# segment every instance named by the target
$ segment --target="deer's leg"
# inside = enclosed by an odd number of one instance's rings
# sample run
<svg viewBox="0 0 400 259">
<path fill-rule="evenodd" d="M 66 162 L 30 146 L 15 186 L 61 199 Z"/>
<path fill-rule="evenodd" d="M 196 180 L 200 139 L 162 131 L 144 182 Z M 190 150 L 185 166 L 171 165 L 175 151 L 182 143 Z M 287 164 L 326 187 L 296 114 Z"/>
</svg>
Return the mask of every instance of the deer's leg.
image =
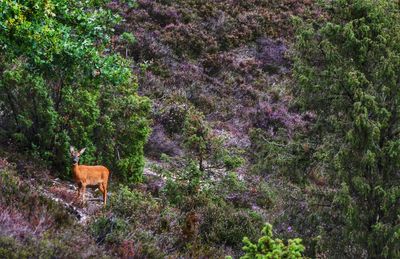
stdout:
<svg viewBox="0 0 400 259">
<path fill-rule="evenodd" d="M 104 195 L 103 199 L 104 197 L 104 208 L 106 206 L 107 198 L 107 187 L 108 189 L 107 183 L 104 183 L 104 188 L 105 190 Z"/>
<path fill-rule="evenodd" d="M 85 203 L 85 196 L 86 188 L 86 184 L 82 184 L 82 202 Z"/>
<path fill-rule="evenodd" d="M 81 193 L 81 188 L 82 188 L 80 183 L 77 184 L 78 188 L 77 189 L 77 193 L 74 199 L 76 201 L 80 199 Z"/>
<path fill-rule="evenodd" d="M 102 183 L 100 183 L 98 187 L 102 194 L 103 193 L 104 195 L 104 187 Z"/>
<path fill-rule="evenodd" d="M 103 195 L 104 207 L 106 206 L 107 192 L 106 185 L 103 183 L 102 182 L 99 186 L 99 188 Z"/>
</svg>

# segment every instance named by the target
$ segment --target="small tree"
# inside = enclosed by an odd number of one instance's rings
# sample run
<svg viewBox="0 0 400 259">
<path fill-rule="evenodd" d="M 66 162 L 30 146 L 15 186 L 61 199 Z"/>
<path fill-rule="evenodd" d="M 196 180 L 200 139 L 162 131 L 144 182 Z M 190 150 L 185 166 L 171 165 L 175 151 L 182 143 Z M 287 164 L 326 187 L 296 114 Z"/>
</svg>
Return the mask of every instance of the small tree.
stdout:
<svg viewBox="0 0 400 259">
<path fill-rule="evenodd" d="M 210 150 L 210 129 L 206 123 L 204 119 L 204 115 L 192 108 L 189 111 L 186 117 L 184 124 L 184 143 L 185 147 L 189 152 L 192 156 L 192 157 L 198 161 L 200 171 L 204 171 L 204 161 L 206 157 Z"/>
<path fill-rule="evenodd" d="M 208 124 L 204 119 L 204 115 L 193 108 L 190 108 L 185 119 L 183 132 L 184 138 L 184 145 L 191 157 L 191 158 L 198 162 L 199 169 L 203 172 L 207 169 L 220 169 L 224 168 L 230 170 L 237 168 L 245 161 L 240 157 L 240 153 L 238 149 L 231 147 L 227 147 L 225 144 L 225 139 L 221 136 L 215 135 Z M 207 167 L 205 164 L 207 161 Z"/>
<path fill-rule="evenodd" d="M 167 195 L 172 202 L 176 204 L 182 203 L 185 198 L 192 198 L 199 194 L 202 187 L 209 183 L 210 173 L 216 173 L 215 169 L 219 169 L 232 170 L 240 166 L 243 162 L 243 158 L 240 157 L 240 153 L 236 148 L 226 146 L 224 138 L 213 134 L 212 130 L 204 118 L 203 113 L 196 111 L 193 107 L 188 109 L 185 115 L 183 130 L 183 143 L 188 155 L 183 157 L 176 157 L 172 158 L 165 155 L 161 156 L 167 163 L 162 167 L 157 168 L 163 175 L 167 177 L 167 184 L 165 190 Z M 223 177 L 226 175 L 220 175 Z"/>
<path fill-rule="evenodd" d="M 272 225 L 266 224 L 262 231 L 263 236 L 260 238 L 256 244 L 253 243 L 246 237 L 243 238 L 244 245 L 243 250 L 246 254 L 240 258 L 245 259 L 251 259 L 255 258 L 259 259 L 278 258 L 292 258 L 290 259 L 299 258 L 303 258 L 303 254 L 305 247 L 301 244 L 302 240 L 300 238 L 290 239 L 289 238 L 287 246 L 281 239 L 274 239 L 272 231 Z"/>
</svg>

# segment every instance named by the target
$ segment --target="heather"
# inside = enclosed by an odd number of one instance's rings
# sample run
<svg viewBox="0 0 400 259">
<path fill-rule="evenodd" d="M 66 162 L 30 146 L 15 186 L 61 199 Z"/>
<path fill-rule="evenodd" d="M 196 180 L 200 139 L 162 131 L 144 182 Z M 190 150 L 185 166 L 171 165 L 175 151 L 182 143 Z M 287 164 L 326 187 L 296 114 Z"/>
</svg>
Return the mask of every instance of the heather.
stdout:
<svg viewBox="0 0 400 259">
<path fill-rule="evenodd" d="M 179 132 L 169 126 L 162 117 L 167 117 L 179 124 L 179 113 L 170 114 L 172 110 L 177 110 L 179 105 L 193 105 L 221 130 L 225 130 L 237 137 L 244 137 L 252 127 L 274 130 L 272 124 L 283 124 L 289 131 L 302 124 L 302 115 L 290 110 L 290 95 L 285 92 L 285 85 L 290 83 L 289 73 L 291 65 L 288 51 L 293 37 L 293 27 L 290 21 L 291 16 L 316 16 L 319 10 L 309 1 L 269 1 L 265 2 L 231 1 L 216 2 L 198 1 L 137 1 L 135 9 L 126 4 L 111 3 L 110 7 L 119 13 L 126 21 L 117 30 L 131 32 L 135 37 L 135 42 L 127 43 L 121 37 L 116 39 L 116 50 L 136 61 L 147 61 L 145 70 L 140 64 L 136 67 L 139 77 L 139 91 L 153 99 L 156 119 L 155 123 L 159 124 L 171 134 Z"/>
</svg>

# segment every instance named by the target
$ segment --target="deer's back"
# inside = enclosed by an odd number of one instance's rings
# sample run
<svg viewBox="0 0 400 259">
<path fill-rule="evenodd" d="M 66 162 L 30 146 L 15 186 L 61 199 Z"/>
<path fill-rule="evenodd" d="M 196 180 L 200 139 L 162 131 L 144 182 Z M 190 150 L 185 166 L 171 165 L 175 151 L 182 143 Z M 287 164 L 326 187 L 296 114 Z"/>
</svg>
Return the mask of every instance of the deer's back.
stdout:
<svg viewBox="0 0 400 259">
<path fill-rule="evenodd" d="M 74 170 L 77 172 L 74 172 L 75 174 L 76 181 L 83 182 L 90 185 L 94 185 L 109 181 L 108 180 L 109 175 L 109 171 L 106 167 L 102 166 L 92 166 L 80 165 Z"/>
</svg>

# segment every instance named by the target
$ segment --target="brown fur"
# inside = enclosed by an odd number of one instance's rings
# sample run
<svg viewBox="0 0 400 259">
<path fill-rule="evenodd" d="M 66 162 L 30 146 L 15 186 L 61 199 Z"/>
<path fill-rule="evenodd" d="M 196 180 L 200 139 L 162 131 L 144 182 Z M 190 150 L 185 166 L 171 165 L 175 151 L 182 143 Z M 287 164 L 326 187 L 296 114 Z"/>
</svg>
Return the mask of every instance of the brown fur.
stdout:
<svg viewBox="0 0 400 259">
<path fill-rule="evenodd" d="M 78 186 L 77 198 L 80 198 L 82 195 L 82 201 L 84 201 L 84 197 L 86 190 L 86 186 L 98 186 L 99 190 L 103 193 L 104 206 L 106 206 L 108 181 L 110 172 L 106 167 L 97 165 L 97 166 L 78 165 L 78 163 L 75 163 L 72 168 L 73 175 L 75 181 Z M 84 149 L 77 153 L 71 146 L 71 155 L 78 157 L 84 152 Z"/>
</svg>

